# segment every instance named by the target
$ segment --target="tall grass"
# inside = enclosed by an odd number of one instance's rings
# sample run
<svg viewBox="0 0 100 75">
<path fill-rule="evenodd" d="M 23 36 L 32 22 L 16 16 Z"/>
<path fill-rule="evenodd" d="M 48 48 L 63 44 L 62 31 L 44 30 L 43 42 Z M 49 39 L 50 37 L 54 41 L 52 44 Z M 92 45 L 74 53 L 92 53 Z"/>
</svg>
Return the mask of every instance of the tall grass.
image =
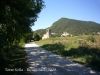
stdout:
<svg viewBox="0 0 100 75">
<path fill-rule="evenodd" d="M 46 39 L 36 42 L 36 43 L 47 50 L 48 50 L 57 54 L 68 58 L 76 62 L 78 62 L 84 64 L 84 65 L 92 67 L 97 69 L 100 70 L 99 68 L 100 66 L 100 36 L 98 35 L 93 35 L 95 36 L 89 35 L 85 35 L 83 36 L 66 37 L 62 37 L 52 38 Z"/>
</svg>

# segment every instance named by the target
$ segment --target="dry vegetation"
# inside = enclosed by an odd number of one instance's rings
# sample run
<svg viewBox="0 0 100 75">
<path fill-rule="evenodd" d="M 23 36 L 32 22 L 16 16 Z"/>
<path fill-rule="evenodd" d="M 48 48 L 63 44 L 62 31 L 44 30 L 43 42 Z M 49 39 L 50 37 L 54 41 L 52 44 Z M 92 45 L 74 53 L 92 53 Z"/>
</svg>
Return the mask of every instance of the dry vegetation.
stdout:
<svg viewBox="0 0 100 75">
<path fill-rule="evenodd" d="M 100 70 L 99 68 L 100 66 L 100 36 L 98 35 L 84 35 L 82 36 L 67 37 L 63 37 L 51 38 L 47 39 L 36 42 L 38 44 L 42 47 L 46 49 L 47 50 L 48 50 L 57 54 L 65 57 L 74 61 L 85 65 L 88 66 L 92 67 L 92 68 Z"/>
</svg>

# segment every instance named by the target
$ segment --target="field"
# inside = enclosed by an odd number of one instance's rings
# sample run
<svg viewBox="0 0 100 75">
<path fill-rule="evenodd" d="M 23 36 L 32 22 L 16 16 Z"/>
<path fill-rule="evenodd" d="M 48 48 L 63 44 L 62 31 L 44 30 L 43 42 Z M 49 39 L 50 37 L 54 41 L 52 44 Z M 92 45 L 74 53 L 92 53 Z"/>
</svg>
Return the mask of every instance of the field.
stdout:
<svg viewBox="0 0 100 75">
<path fill-rule="evenodd" d="M 36 44 L 40 45 L 41 47 L 46 49 L 47 50 L 59 55 L 69 59 L 75 62 L 77 62 L 83 64 L 83 65 L 88 66 L 94 69 L 100 70 L 99 66 L 100 68 L 100 36 L 98 35 L 82 35 L 82 36 L 66 37 L 62 37 L 50 38 L 42 40 L 36 42 Z"/>
</svg>

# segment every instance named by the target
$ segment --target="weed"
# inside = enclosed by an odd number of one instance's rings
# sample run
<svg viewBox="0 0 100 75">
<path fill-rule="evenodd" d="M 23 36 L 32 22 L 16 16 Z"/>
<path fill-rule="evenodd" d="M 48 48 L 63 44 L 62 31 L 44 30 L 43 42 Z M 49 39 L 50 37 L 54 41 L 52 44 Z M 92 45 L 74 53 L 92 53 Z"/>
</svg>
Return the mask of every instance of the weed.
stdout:
<svg viewBox="0 0 100 75">
<path fill-rule="evenodd" d="M 87 40 L 94 43 L 95 41 L 96 43 L 96 39 L 91 35 L 90 34 L 87 38 Z"/>
<path fill-rule="evenodd" d="M 57 54 L 65 57 L 69 58 L 74 61 L 85 65 L 87 66 L 94 67 L 92 68 L 96 67 L 96 69 L 100 70 L 99 68 L 100 66 L 100 45 L 99 47 L 100 39 L 99 41 L 100 37 L 100 36 L 95 35 L 97 36 L 95 36 L 86 35 L 82 36 L 68 37 L 66 37 L 52 38 L 46 39 L 36 42 L 38 45 L 41 45 L 41 47 L 45 48 L 45 49 Z"/>
</svg>

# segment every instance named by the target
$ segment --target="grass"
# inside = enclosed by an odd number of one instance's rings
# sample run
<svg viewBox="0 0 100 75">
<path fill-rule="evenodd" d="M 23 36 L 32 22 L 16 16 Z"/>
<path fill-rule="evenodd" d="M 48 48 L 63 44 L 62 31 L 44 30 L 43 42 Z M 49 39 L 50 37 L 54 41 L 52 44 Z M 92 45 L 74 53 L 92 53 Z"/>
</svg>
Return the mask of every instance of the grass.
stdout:
<svg viewBox="0 0 100 75">
<path fill-rule="evenodd" d="M 96 35 L 92 36 L 93 35 L 85 35 L 81 36 L 67 37 L 62 37 L 52 38 L 46 39 L 39 41 L 36 42 L 36 43 L 47 50 L 48 50 L 54 53 L 62 56 L 66 58 L 70 59 L 74 61 L 82 64 L 86 66 L 88 66 L 92 68 L 100 71 L 100 36 Z"/>
<path fill-rule="evenodd" d="M 8 60 L 6 61 L 4 61 L 0 60 L 1 63 L 0 64 L 1 64 L 0 69 L 0 75 L 30 75 L 30 73 L 24 70 L 26 70 L 28 66 L 28 63 L 25 61 L 27 60 L 26 53 L 23 47 L 19 47 L 17 46 L 15 50 L 14 49 L 13 53 L 10 53 L 12 54 L 8 56 Z M 12 71 L 7 71 L 7 69 L 15 69 Z M 24 71 L 21 71 L 22 70 Z"/>
</svg>

